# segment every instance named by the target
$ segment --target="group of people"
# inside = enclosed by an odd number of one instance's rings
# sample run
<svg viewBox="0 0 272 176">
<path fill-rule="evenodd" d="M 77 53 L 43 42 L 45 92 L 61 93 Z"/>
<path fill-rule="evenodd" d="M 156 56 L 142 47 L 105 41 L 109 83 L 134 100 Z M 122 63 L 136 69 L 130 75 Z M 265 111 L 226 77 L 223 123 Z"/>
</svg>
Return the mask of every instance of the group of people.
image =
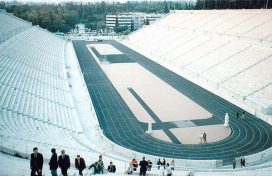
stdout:
<svg viewBox="0 0 272 176">
<path fill-rule="evenodd" d="M 240 160 L 240 164 L 241 168 L 245 167 L 245 159 L 243 156 Z M 233 169 L 237 168 L 236 167 L 236 159 L 234 159 L 233 162 Z"/>
<path fill-rule="evenodd" d="M 202 132 L 204 133 L 200 133 L 199 137 L 200 139 L 200 143 L 207 143 L 207 136 L 206 132 Z"/>
<path fill-rule="evenodd" d="M 65 154 L 65 150 L 61 150 L 61 154 L 58 158 L 56 151 L 56 149 L 52 148 L 51 151 L 52 154 L 49 163 L 49 167 L 51 171 L 52 176 L 57 176 L 57 172 L 58 166 L 61 170 L 61 172 L 63 176 L 68 176 L 67 171 L 70 167 L 71 166 L 70 161 L 70 156 Z M 86 166 L 83 169 L 83 163 L 85 166 L 85 161 L 84 163 L 82 162 L 80 167 L 76 169 L 79 169 L 79 174 L 80 172 L 82 176 L 82 171 Z M 77 164 L 77 160 L 76 158 L 76 162 Z M 80 157 L 79 154 L 78 156 Z M 84 161 L 82 158 L 81 159 Z"/>
<path fill-rule="evenodd" d="M 51 171 L 52 176 L 57 176 L 57 169 L 60 168 L 63 176 L 67 176 L 67 171 L 70 167 L 70 159 L 68 155 L 66 155 L 64 150 L 61 151 L 61 155 L 58 157 L 56 153 L 56 149 L 52 148 L 54 149 L 51 149 L 52 155 L 49 162 L 49 168 Z M 33 152 L 31 155 L 30 162 L 31 176 L 40 176 L 42 175 L 43 161 L 43 156 L 42 154 L 38 152 L 38 148 L 36 147 L 33 148 Z M 81 159 L 81 165 L 85 164 L 84 160 L 82 161 Z M 76 168 L 80 170 L 81 170 L 81 167 Z M 76 161 L 77 163 L 77 158 Z M 82 176 L 82 171 L 81 174 Z"/>
<path fill-rule="evenodd" d="M 159 172 L 159 176 L 164 176 L 165 172 L 167 176 L 172 176 L 172 174 L 174 170 L 175 165 L 175 161 L 173 159 L 170 164 L 166 162 L 165 158 L 164 157 L 162 162 L 160 159 L 159 159 L 157 163 L 158 168 Z"/>
<path fill-rule="evenodd" d="M 245 112 L 244 110 L 241 114 L 239 110 L 238 110 L 236 114 L 236 118 L 238 121 L 241 117 L 241 119 L 245 119 Z"/>
<path fill-rule="evenodd" d="M 105 169 L 104 168 L 104 164 L 102 159 L 102 155 L 99 155 L 99 160 L 93 164 L 92 163 L 89 167 L 89 169 L 93 169 L 93 170 L 92 174 L 94 175 L 99 174 L 103 174 Z M 110 163 L 107 169 L 108 172 L 111 173 L 115 173 L 116 171 L 116 166 L 112 164 L 114 163 L 111 160 Z"/>
<path fill-rule="evenodd" d="M 153 163 L 149 160 L 147 160 L 146 162 L 145 157 L 143 157 L 143 160 L 138 164 L 137 160 L 135 158 L 133 159 L 132 160 L 129 165 L 127 172 L 127 174 L 132 175 L 134 171 L 136 171 L 139 166 L 140 166 L 140 175 L 141 175 L 145 176 L 147 171 L 151 171 L 152 165 Z"/>
<path fill-rule="evenodd" d="M 56 149 L 52 147 L 51 152 L 52 154 L 49 163 L 49 168 L 51 172 L 52 176 L 58 176 L 57 171 L 58 167 L 59 169 L 60 167 L 62 176 L 68 176 L 67 171 L 71 166 L 70 159 L 69 155 L 65 154 L 65 150 L 61 150 L 61 155 L 57 157 Z M 33 151 L 32 155 L 31 153 L 30 162 L 31 176 L 42 176 L 42 171 L 44 160 L 43 161 L 43 156 L 42 154 L 38 152 L 38 148 L 34 146 Z M 89 169 L 94 168 L 93 170 L 93 174 L 103 174 L 104 166 L 101 154 L 98 161 L 91 165 L 90 165 Z M 84 158 L 83 158 L 79 155 L 77 155 L 75 159 L 75 168 L 79 171 L 79 175 L 83 176 L 83 171 L 86 167 L 86 164 Z M 116 169 L 115 165 L 111 162 L 107 169 L 108 172 L 115 173 Z"/>
<path fill-rule="evenodd" d="M 70 161 L 70 156 L 65 154 L 65 150 L 61 150 L 61 155 L 59 156 L 57 156 L 56 149 L 52 147 L 51 152 L 52 154 L 49 163 L 49 168 L 51 172 L 52 176 L 58 176 L 57 171 L 58 168 L 60 168 L 63 176 L 68 176 L 67 171 L 70 167 L 71 166 Z M 43 161 L 43 156 L 42 154 L 38 152 L 38 148 L 36 147 L 33 148 L 33 153 L 31 154 L 30 165 L 31 172 L 31 176 L 40 176 L 42 175 Z M 75 166 L 79 171 L 79 175 L 83 175 L 82 172 L 86 167 L 84 159 L 79 156 L 81 155 L 77 155 L 77 156 L 75 159 Z"/>
<path fill-rule="evenodd" d="M 153 164 L 150 160 L 146 160 L 144 156 L 143 158 L 139 164 L 135 158 L 131 161 L 127 171 L 127 174 L 131 175 L 135 171 L 137 171 L 137 169 L 140 165 L 140 169 L 139 174 L 141 176 L 145 176 L 147 171 L 151 171 L 152 165 Z M 167 176 L 171 176 L 175 166 L 175 162 L 173 159 L 170 164 L 166 162 L 165 157 L 162 162 L 159 158 L 157 164 L 159 172 L 159 176 L 164 176 L 165 172 L 167 175 Z"/>
</svg>

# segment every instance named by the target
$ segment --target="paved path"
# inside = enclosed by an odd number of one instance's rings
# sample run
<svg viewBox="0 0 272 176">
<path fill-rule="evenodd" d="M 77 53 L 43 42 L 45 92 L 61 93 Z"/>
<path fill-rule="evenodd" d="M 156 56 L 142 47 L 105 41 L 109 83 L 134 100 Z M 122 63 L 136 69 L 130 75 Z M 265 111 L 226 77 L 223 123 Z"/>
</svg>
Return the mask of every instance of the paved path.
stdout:
<svg viewBox="0 0 272 176">
<path fill-rule="evenodd" d="M 97 114 L 99 122 L 106 136 L 114 142 L 122 146 L 136 151 L 158 156 L 165 157 L 187 159 L 222 159 L 226 163 L 232 160 L 233 158 L 251 154 L 262 151 L 272 146 L 272 126 L 246 112 L 246 119 L 242 120 L 238 120 L 235 118 L 230 118 L 230 125 L 232 129 L 231 135 L 227 138 L 223 140 L 209 144 L 202 144 L 200 145 L 168 143 L 151 137 L 145 133 L 145 129 L 142 124 L 136 118 L 110 81 L 87 49 L 85 45 L 92 42 L 78 41 L 73 42 L 85 80 Z M 227 101 L 207 91 L 167 69 L 141 55 L 117 42 L 113 41 L 104 41 L 113 45 L 132 59 L 157 76 L 177 90 L 181 92 L 214 115 L 211 121 L 219 122 L 223 122 L 224 115 L 227 111 L 231 117 L 235 117 L 236 113 L 239 108 Z M 199 125 L 206 123 L 200 120 L 194 122 Z"/>
<path fill-rule="evenodd" d="M 152 110 L 141 98 L 132 88 L 128 88 L 131 93 L 143 107 L 146 111 L 153 119 L 156 123 L 162 123 L 162 121 L 160 119 Z M 177 144 L 181 144 L 179 140 L 176 137 L 169 129 L 170 128 L 168 128 L 163 125 L 159 126 L 162 127 L 159 129 L 162 129 L 172 142 Z"/>
<path fill-rule="evenodd" d="M 213 117 L 207 119 L 189 120 L 184 120 L 169 122 L 165 122 L 155 121 L 157 122 L 152 124 L 152 129 L 155 130 L 159 130 L 165 128 L 163 129 L 177 128 L 181 128 L 194 127 L 199 126 L 214 125 L 223 124 L 222 120 L 215 117 L 215 116 L 211 116 Z M 140 122 L 142 125 L 144 129 L 146 129 L 148 128 L 148 124 L 146 123 Z"/>
</svg>

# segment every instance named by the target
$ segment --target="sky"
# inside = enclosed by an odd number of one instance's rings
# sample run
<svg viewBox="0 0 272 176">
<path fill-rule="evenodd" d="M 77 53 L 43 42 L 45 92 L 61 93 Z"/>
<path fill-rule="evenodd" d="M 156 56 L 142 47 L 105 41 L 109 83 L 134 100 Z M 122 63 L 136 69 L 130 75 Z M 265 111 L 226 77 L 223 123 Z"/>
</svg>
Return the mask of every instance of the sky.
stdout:
<svg viewBox="0 0 272 176">
<path fill-rule="evenodd" d="M 112 2 L 119 2 L 123 3 L 129 1 L 165 1 L 163 0 L 4 0 L 2 1 L 11 2 L 15 1 L 20 2 L 26 2 L 24 3 L 31 2 L 35 2 L 52 3 L 69 2 L 100 2 L 104 1 L 109 3 Z M 196 1 L 194 0 L 171 0 L 172 1 Z M 167 0 L 167 1 L 171 1 L 169 0 Z"/>
<path fill-rule="evenodd" d="M 127 0 L 15 0 L 18 2 L 41 2 L 52 3 L 67 2 L 103 2 L 101 1 L 110 2 L 114 2 L 112 1 L 119 2 L 127 2 Z M 15 1 L 13 0 L 5 0 L 3 1 L 10 2 Z"/>
<path fill-rule="evenodd" d="M 112 1 L 119 2 L 127 2 L 127 0 L 15 0 L 18 2 L 41 2 L 52 3 L 67 2 L 72 2 L 70 1 L 75 2 L 103 2 L 101 1 L 110 2 L 114 2 Z M 15 1 L 13 0 L 5 0 L 3 1 L 10 2 Z"/>
</svg>

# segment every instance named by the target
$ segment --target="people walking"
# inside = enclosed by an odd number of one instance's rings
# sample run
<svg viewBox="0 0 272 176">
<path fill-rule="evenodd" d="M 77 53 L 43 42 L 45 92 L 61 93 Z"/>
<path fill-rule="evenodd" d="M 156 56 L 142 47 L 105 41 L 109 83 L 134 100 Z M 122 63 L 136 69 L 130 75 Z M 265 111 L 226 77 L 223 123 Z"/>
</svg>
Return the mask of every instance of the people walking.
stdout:
<svg viewBox="0 0 272 176">
<path fill-rule="evenodd" d="M 140 176 L 145 176 L 146 174 L 147 169 L 148 167 L 148 163 L 145 159 L 145 158 L 144 156 L 142 162 L 141 160 L 139 164 L 140 166 Z"/>
<path fill-rule="evenodd" d="M 161 162 L 160 158 L 157 162 L 158 171 L 160 168 Z"/>
<path fill-rule="evenodd" d="M 88 168 L 90 171 L 93 167 L 93 172 L 91 174 L 93 175 L 100 174 L 101 171 L 99 170 L 101 170 L 99 166 L 98 162 L 94 162 L 96 163 L 90 165 Z"/>
<path fill-rule="evenodd" d="M 233 169 L 237 168 L 236 167 L 236 160 L 234 158 L 232 165 L 233 163 Z"/>
<path fill-rule="evenodd" d="M 165 169 L 163 164 L 161 163 L 159 167 L 159 176 L 164 176 L 164 173 Z"/>
<path fill-rule="evenodd" d="M 203 143 L 203 133 L 201 133 L 200 132 L 199 137 L 200 142 L 198 143 Z"/>
<path fill-rule="evenodd" d="M 240 160 L 240 162 L 241 168 L 245 167 L 245 158 L 243 156 Z"/>
<path fill-rule="evenodd" d="M 241 117 L 241 119 L 245 119 L 245 111 L 243 111 Z"/>
<path fill-rule="evenodd" d="M 112 164 L 114 163 L 111 161 L 109 167 L 108 165 L 108 170 L 107 168 L 108 172 L 113 173 L 117 172 L 116 171 L 116 166 Z"/>
<path fill-rule="evenodd" d="M 79 174 L 80 176 L 84 176 L 83 175 L 82 171 L 86 168 L 85 160 L 81 157 L 79 156 L 81 155 L 77 155 L 77 157 L 75 159 L 75 166 L 77 170 L 78 168 Z"/>
<path fill-rule="evenodd" d="M 170 164 L 172 172 L 173 171 L 174 171 L 175 166 L 175 162 L 174 159 L 173 159 Z"/>
<path fill-rule="evenodd" d="M 134 158 L 131 162 L 131 163 L 133 167 L 133 171 L 136 171 L 138 167 L 138 163 L 136 159 Z"/>
<path fill-rule="evenodd" d="M 206 143 L 207 143 L 207 135 L 204 131 L 203 136 L 203 142 Z"/>
<path fill-rule="evenodd" d="M 239 120 L 240 114 L 239 109 L 236 114 L 236 119 Z"/>
<path fill-rule="evenodd" d="M 151 171 L 152 165 L 153 164 L 149 159 L 148 161 L 148 171 Z"/>
<path fill-rule="evenodd" d="M 49 162 L 49 168 L 51 172 L 52 176 L 59 176 L 57 175 L 58 163 L 58 159 L 57 155 L 56 150 L 55 148 L 52 148 L 51 151 L 52 154 Z"/>
<path fill-rule="evenodd" d="M 132 163 L 130 163 L 128 168 L 127 173 L 128 175 L 132 175 L 133 173 L 133 167 Z"/>
<path fill-rule="evenodd" d="M 104 170 L 104 165 L 102 157 L 102 155 L 99 155 L 99 160 L 97 161 L 100 169 L 100 173 L 103 174 Z"/>
<path fill-rule="evenodd" d="M 33 148 L 33 153 L 31 154 L 30 165 L 31 172 L 31 176 L 42 176 L 43 160 L 43 156 L 42 154 L 38 152 L 38 148 L 36 147 Z"/>
<path fill-rule="evenodd" d="M 169 164 L 170 163 L 167 163 L 166 168 L 166 172 L 167 176 L 172 176 L 172 170 Z"/>
<path fill-rule="evenodd" d="M 67 171 L 70 167 L 70 160 L 69 155 L 67 155 L 65 154 L 65 150 L 61 150 L 61 155 L 59 157 L 58 162 L 60 169 L 61 167 L 61 172 L 63 176 L 67 176 L 67 174 L 68 176 Z"/>
<path fill-rule="evenodd" d="M 165 169 L 166 163 L 166 161 L 164 157 L 162 163 Z"/>
</svg>

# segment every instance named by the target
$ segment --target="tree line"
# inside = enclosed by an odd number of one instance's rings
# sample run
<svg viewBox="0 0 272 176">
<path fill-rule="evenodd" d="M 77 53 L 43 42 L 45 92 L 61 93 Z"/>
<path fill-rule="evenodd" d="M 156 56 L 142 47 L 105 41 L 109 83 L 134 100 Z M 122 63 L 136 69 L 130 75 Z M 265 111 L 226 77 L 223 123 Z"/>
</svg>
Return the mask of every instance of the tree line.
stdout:
<svg viewBox="0 0 272 176">
<path fill-rule="evenodd" d="M 272 1 L 270 0 L 197 0 L 195 7 L 195 9 L 259 9 L 263 8 L 263 9 L 272 7 Z"/>
<path fill-rule="evenodd" d="M 106 28 L 105 21 L 106 14 L 115 14 L 127 12 L 163 13 L 167 13 L 171 10 L 208 9 L 241 9 L 264 8 L 271 8 L 272 4 L 272 0 L 197 0 L 196 2 L 192 1 L 181 0 L 171 1 L 167 0 L 161 1 L 155 1 L 148 0 L 144 1 L 127 1 L 126 3 L 114 2 L 108 3 L 104 2 L 88 3 L 68 3 L 52 4 L 30 3 L 20 3 L 16 2 L 10 3 L 4 2 L 0 2 L 0 9 L 6 9 L 7 12 L 12 13 L 16 16 L 30 22 L 34 25 L 38 25 L 52 32 L 57 32 L 57 31 L 66 33 L 75 27 L 75 24 L 82 23 L 89 29 L 98 31 Z"/>
<path fill-rule="evenodd" d="M 139 2 L 135 1 L 129 1 L 125 3 L 114 2 L 110 3 L 106 3 L 104 2 L 88 3 L 65 3 L 55 4 L 27 3 L 29 4 L 21 3 L 10 3 L 0 2 L 0 8 L 5 9 L 7 12 L 12 13 L 16 16 L 30 22 L 34 25 L 38 25 L 52 32 L 68 32 L 75 27 L 75 24 L 82 23 L 88 28 L 95 30 L 105 29 L 105 18 L 107 14 L 115 14 L 127 12 L 134 12 L 157 13 L 168 13 L 172 9 L 192 9 L 194 5 L 189 2 L 177 2 L 175 3 L 167 1 L 143 1 Z"/>
</svg>

